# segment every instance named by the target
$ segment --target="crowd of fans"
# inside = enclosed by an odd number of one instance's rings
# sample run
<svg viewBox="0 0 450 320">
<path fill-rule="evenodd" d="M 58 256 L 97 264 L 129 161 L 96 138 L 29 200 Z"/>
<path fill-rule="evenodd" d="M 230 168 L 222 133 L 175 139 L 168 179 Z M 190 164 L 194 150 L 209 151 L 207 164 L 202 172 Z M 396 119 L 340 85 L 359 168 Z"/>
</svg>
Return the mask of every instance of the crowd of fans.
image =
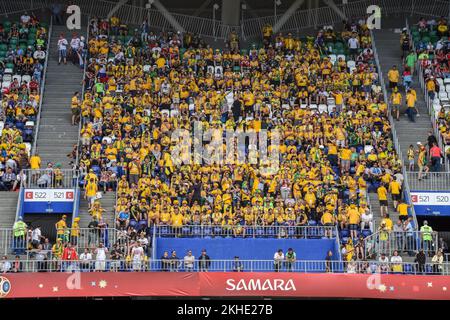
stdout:
<svg viewBox="0 0 450 320">
<path fill-rule="evenodd" d="M 361 216 L 369 210 L 366 202 L 367 192 L 375 192 L 382 183 L 389 184 L 402 167 L 393 147 L 386 103 L 383 99 L 371 47 L 371 39 L 366 25 L 348 22 L 340 33 L 330 28 L 322 30 L 315 36 L 300 40 L 291 35 L 272 35 L 270 25 L 264 28 L 264 45 L 246 50 L 239 48 L 239 38 L 232 34 L 225 50 L 213 49 L 196 37 L 167 32 L 157 35 L 146 31 L 145 22 L 140 29 L 132 29 L 114 17 L 109 21 L 95 19 L 91 21 L 85 97 L 75 103 L 80 109 L 82 128 L 81 132 L 80 165 L 86 197 L 92 202 L 97 191 L 117 187 L 118 197 L 116 207 L 118 228 L 144 231 L 151 224 L 179 227 L 183 225 L 229 225 L 238 228 L 248 225 L 292 226 L 317 224 L 350 227 L 355 239 L 362 223 Z M 170 139 L 174 129 L 192 130 L 195 121 L 201 122 L 205 128 L 255 130 L 278 129 L 283 133 L 279 149 L 280 170 L 268 175 L 266 163 L 217 165 L 204 160 L 202 164 L 175 164 L 170 154 L 177 142 Z"/>
<path fill-rule="evenodd" d="M 39 21 L 34 14 L 29 14 L 25 12 L 16 23 L 6 20 L 0 21 L 0 80 L 1 84 L 0 127 L 0 191 L 11 190 L 15 186 L 21 169 L 29 168 L 30 145 L 33 141 L 33 130 L 38 112 L 40 97 L 39 90 L 45 62 L 48 31 L 47 25 Z"/>
</svg>

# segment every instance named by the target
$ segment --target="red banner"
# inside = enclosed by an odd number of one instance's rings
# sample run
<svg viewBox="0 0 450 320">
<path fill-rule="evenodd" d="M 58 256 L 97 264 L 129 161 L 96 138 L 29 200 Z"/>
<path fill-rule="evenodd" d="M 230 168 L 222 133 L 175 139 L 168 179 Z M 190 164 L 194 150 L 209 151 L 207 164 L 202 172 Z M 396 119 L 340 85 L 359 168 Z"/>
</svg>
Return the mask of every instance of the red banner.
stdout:
<svg viewBox="0 0 450 320">
<path fill-rule="evenodd" d="M 278 273 L 222 273 L 218 272 L 204 273 L 168 273 L 160 272 L 138 273 L 109 273 L 34 273 L 4 274 L 0 276 L 0 297 L 7 298 L 66 297 L 148 296 L 176 296 L 180 297 L 197 296 L 219 296 L 316 297 L 345 298 L 413 299 L 450 300 L 450 276 L 424 276 L 402 275 L 328 274 Z"/>
</svg>

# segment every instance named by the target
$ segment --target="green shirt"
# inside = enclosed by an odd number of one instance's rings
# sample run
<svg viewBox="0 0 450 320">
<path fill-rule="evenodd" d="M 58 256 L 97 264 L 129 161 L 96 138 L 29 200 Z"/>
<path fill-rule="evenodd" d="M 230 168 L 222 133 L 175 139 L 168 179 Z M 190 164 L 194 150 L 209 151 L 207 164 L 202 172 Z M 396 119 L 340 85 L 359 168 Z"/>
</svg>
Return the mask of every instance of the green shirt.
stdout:
<svg viewBox="0 0 450 320">
<path fill-rule="evenodd" d="M 14 237 L 21 237 L 25 236 L 26 230 L 27 225 L 22 221 L 18 221 L 14 223 L 13 229 Z"/>
<path fill-rule="evenodd" d="M 429 226 L 422 226 L 420 230 L 423 236 L 423 240 L 426 241 L 431 241 L 432 239 L 432 233 L 433 231 L 431 227 Z"/>
</svg>

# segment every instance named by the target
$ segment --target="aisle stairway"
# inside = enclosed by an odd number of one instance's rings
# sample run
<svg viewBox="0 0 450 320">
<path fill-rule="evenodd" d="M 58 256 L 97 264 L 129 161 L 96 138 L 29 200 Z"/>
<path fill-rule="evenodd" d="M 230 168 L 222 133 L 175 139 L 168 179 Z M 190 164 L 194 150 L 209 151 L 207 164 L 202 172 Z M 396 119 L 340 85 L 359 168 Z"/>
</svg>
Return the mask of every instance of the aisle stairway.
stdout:
<svg viewBox="0 0 450 320">
<path fill-rule="evenodd" d="M 103 194 L 100 200 L 101 206 L 107 211 L 103 214 L 103 218 L 106 222 L 110 228 L 114 228 L 115 214 L 115 208 L 114 210 L 115 202 L 115 192 L 111 191 Z M 83 193 L 80 202 L 80 207 L 78 217 L 80 217 L 80 221 L 79 224 L 80 228 L 87 228 L 92 219 L 88 211 L 88 205 L 87 201 L 83 197 Z"/>
<path fill-rule="evenodd" d="M 12 228 L 15 221 L 17 204 L 18 200 L 19 192 L 10 192 L 2 191 L 0 194 L 0 229 L 5 228 Z"/>
<path fill-rule="evenodd" d="M 83 71 L 78 65 L 74 65 L 70 62 L 66 65 L 62 64 L 58 66 L 58 59 L 57 42 L 61 33 L 65 34 L 66 38 L 70 41 L 71 33 L 65 26 L 53 26 L 50 44 L 50 53 L 48 61 L 45 89 L 43 99 L 39 132 L 37 139 L 37 152 L 40 156 L 42 160 L 42 166 L 45 167 L 48 162 L 61 163 L 62 168 L 72 168 L 69 164 L 70 160 L 67 156 L 72 150 L 74 145 L 78 140 L 78 126 L 72 126 L 71 121 L 71 111 L 70 104 L 73 93 L 81 90 Z M 78 33 L 82 35 L 86 35 L 86 29 L 82 28 Z"/>
<path fill-rule="evenodd" d="M 403 155 L 403 160 L 406 165 L 408 164 L 407 155 L 407 150 L 411 144 L 416 148 L 419 141 L 425 144 L 427 140 L 428 133 L 432 128 L 431 123 L 431 119 L 428 113 L 424 98 L 424 93 L 420 86 L 417 72 L 414 74 L 412 86 L 417 91 L 417 100 L 416 105 L 419 111 L 418 115 L 415 123 L 411 123 L 408 118 L 404 113 L 405 107 L 401 108 L 400 121 L 394 123 L 397 132 L 401 150 Z M 379 30 L 374 32 L 375 39 L 381 66 L 384 77 L 385 83 L 388 87 L 388 83 L 387 75 L 389 70 L 393 65 L 397 65 L 402 73 L 402 66 L 400 44 L 400 33 L 395 33 L 393 29 Z M 405 99 L 404 89 L 402 87 L 400 91 Z M 388 93 L 388 97 L 392 93 L 387 87 Z"/>
</svg>

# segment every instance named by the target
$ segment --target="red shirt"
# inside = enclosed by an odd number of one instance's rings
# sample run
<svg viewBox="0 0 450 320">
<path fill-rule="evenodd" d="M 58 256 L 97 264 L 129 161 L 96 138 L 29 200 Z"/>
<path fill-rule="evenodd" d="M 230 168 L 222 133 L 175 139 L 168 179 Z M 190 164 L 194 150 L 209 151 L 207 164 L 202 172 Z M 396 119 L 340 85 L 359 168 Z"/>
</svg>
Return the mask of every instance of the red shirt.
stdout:
<svg viewBox="0 0 450 320">
<path fill-rule="evenodd" d="M 430 153 L 431 157 L 441 157 L 441 149 L 437 146 L 435 146 L 430 149 Z"/>
<path fill-rule="evenodd" d="M 65 248 L 63 252 L 62 260 L 67 260 L 71 261 L 78 260 L 78 256 L 76 250 L 73 248 Z"/>
</svg>

